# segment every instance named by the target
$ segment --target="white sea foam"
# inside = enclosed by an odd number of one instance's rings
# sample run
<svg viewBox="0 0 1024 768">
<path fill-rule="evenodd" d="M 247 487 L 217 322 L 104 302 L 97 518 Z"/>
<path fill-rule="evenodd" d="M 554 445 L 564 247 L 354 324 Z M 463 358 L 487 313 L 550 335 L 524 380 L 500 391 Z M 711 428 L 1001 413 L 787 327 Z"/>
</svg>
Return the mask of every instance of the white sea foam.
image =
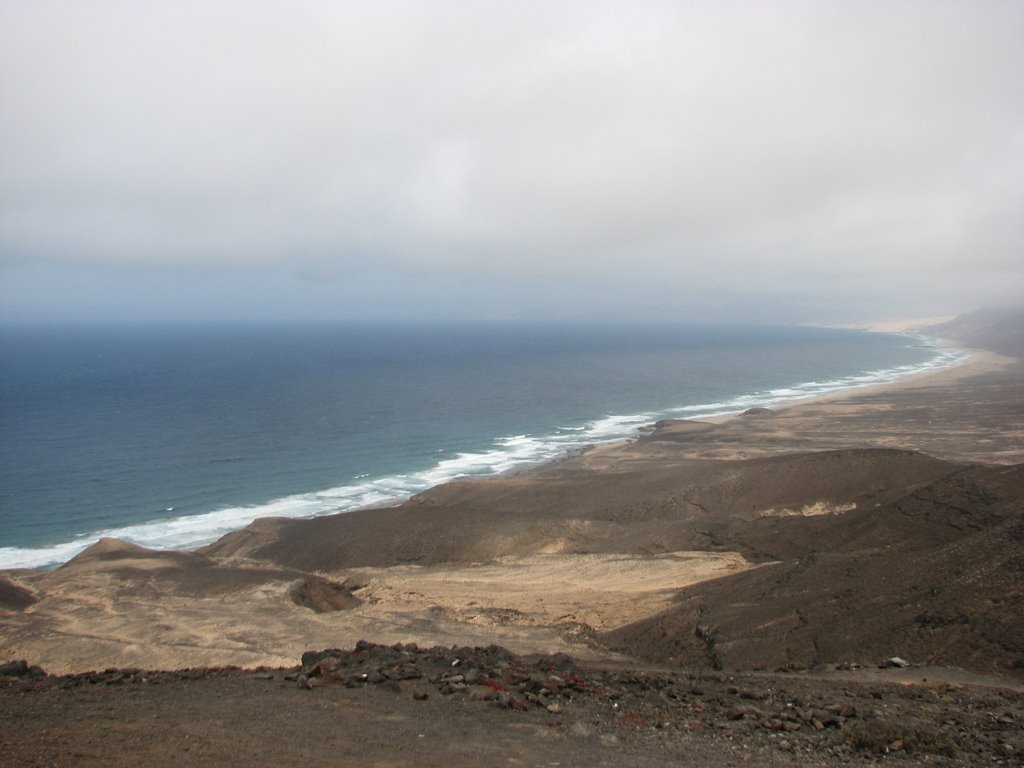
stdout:
<svg viewBox="0 0 1024 768">
<path fill-rule="evenodd" d="M 915 374 L 957 365 L 966 358 L 961 351 L 940 345 L 936 340 L 920 338 L 919 342 L 936 351 L 932 359 L 924 363 L 865 372 L 828 381 L 815 381 L 743 395 L 719 402 L 685 405 L 659 411 L 604 416 L 581 426 L 567 426 L 545 435 L 514 435 L 497 438 L 489 450 L 456 454 L 423 471 L 375 478 L 360 476 L 350 484 L 311 493 L 290 496 L 254 506 L 241 506 L 88 533 L 66 542 L 35 548 L 0 547 L 0 568 L 45 567 L 65 562 L 104 536 L 114 537 L 156 549 L 188 549 L 207 544 L 262 517 L 305 518 L 352 510 L 393 505 L 431 487 L 454 480 L 489 477 L 556 459 L 584 446 L 623 439 L 637 434 L 637 429 L 663 417 L 705 418 L 738 413 L 753 407 L 767 407 L 893 381 Z"/>
</svg>

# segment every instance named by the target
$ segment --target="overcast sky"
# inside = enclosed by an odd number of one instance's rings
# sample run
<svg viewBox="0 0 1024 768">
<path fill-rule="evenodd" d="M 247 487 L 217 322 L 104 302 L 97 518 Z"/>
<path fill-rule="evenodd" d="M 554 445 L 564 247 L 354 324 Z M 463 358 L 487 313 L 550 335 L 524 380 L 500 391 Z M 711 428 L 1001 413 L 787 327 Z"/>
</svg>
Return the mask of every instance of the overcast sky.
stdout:
<svg viewBox="0 0 1024 768">
<path fill-rule="evenodd" d="M 0 0 L 0 320 L 311 319 L 547 319 L 848 321 L 924 316 L 1020 301 L 1024 280 L 1024 3 L 1017 0 L 774 2 L 392 2 Z"/>
</svg>

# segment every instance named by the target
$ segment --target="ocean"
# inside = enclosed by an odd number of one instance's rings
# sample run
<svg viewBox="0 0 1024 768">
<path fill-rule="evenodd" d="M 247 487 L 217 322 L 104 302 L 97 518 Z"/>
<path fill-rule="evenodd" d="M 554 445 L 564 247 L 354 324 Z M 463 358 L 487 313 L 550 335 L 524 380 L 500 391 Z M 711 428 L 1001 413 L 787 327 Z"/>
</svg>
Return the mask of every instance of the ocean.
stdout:
<svg viewBox="0 0 1024 768">
<path fill-rule="evenodd" d="M 553 459 L 589 444 L 626 438 L 658 418 L 712 416 L 854 388 L 954 364 L 961 354 L 922 337 L 811 327 L 494 325 L 434 326 L 256 327 L 0 327 L 0 568 L 50 566 L 63 562 L 102 536 L 113 536 L 156 548 L 196 548 L 263 516 L 305 517 L 396 503 L 433 485 L 460 478 L 493 476 Z"/>
</svg>

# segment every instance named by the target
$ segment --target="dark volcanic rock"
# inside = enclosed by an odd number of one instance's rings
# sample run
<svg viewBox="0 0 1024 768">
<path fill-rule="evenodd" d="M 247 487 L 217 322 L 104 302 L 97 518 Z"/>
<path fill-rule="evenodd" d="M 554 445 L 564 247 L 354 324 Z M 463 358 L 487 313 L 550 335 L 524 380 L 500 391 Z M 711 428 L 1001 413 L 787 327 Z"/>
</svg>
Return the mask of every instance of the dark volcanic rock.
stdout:
<svg viewBox="0 0 1024 768">
<path fill-rule="evenodd" d="M 0 676 L 18 677 L 27 675 L 29 670 L 29 666 L 25 660 L 16 660 L 0 665 Z"/>
<path fill-rule="evenodd" d="M 38 598 L 34 593 L 24 587 L 13 583 L 6 578 L 0 577 L 0 610 L 17 611 L 21 611 L 37 602 Z"/>
<path fill-rule="evenodd" d="M 310 609 L 318 613 L 331 612 L 351 609 L 361 605 L 363 601 L 354 595 L 349 587 L 314 575 L 310 575 L 296 583 L 290 591 L 291 598 L 296 604 Z"/>
</svg>

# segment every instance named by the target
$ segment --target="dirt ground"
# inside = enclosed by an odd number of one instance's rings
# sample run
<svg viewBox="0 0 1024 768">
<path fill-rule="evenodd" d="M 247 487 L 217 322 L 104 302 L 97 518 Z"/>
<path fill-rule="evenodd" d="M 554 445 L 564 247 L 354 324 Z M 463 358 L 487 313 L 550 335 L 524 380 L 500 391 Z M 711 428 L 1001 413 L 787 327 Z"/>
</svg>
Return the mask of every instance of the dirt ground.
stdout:
<svg viewBox="0 0 1024 768">
<path fill-rule="evenodd" d="M 1019 766 L 1024 760 L 1024 694 L 1017 690 L 928 682 L 909 685 L 883 681 L 887 671 L 876 671 L 876 682 L 828 681 L 800 675 L 735 675 L 626 668 L 592 668 L 562 656 L 520 658 L 498 649 L 386 647 L 363 644 L 356 650 L 307 656 L 303 667 L 269 670 L 112 671 L 71 677 L 0 678 L 0 755 L 8 768 L 59 766 L 441 766 L 466 765 L 553 766 L 803 766 L 862 765 Z"/>
<path fill-rule="evenodd" d="M 36 590 L 42 599 L 30 609 L 3 617 L 0 650 L 7 644 L 7 656 L 27 656 L 55 674 L 111 666 L 144 666 L 168 669 L 200 665 L 284 665 L 311 647 L 352 644 L 365 636 L 387 643 L 413 641 L 428 644 L 507 644 L 522 652 L 568 652 L 591 659 L 620 657 L 580 643 L 581 635 L 620 627 L 669 609 L 676 589 L 715 577 L 739 572 L 754 565 L 735 553 L 677 552 L 652 557 L 626 554 L 547 554 L 472 564 L 349 569 L 332 574 L 351 598 L 342 610 L 315 611 L 293 595 L 296 583 L 310 584 L 310 578 L 301 572 L 281 569 L 221 567 L 199 558 L 148 551 L 110 540 L 55 573 L 19 573 L 19 582 Z"/>
</svg>

